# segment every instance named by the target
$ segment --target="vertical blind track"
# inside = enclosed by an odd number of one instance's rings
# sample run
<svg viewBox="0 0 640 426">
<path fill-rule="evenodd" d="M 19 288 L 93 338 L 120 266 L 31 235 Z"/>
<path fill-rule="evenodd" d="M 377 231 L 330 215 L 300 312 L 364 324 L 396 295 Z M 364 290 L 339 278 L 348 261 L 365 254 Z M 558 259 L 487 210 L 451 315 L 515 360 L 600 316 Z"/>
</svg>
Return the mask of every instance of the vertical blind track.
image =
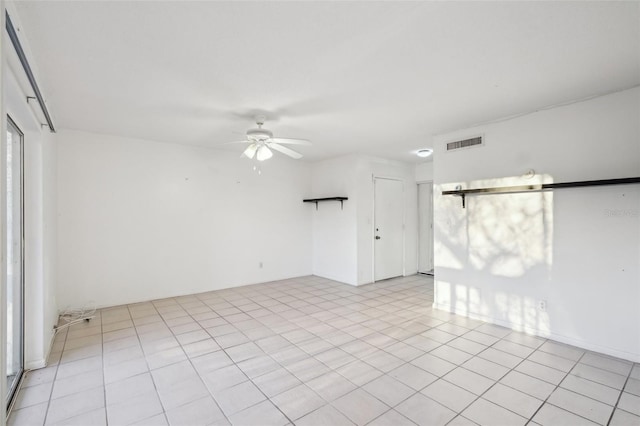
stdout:
<svg viewBox="0 0 640 426">
<path fill-rule="evenodd" d="M 5 11 L 6 23 L 6 28 L 7 32 L 21 63 L 41 109 L 45 117 L 48 126 L 51 132 L 55 132 L 55 128 L 50 115 L 43 98 L 30 66 L 27 60 L 26 56 L 18 38 L 13 24 L 7 11 Z"/>
</svg>

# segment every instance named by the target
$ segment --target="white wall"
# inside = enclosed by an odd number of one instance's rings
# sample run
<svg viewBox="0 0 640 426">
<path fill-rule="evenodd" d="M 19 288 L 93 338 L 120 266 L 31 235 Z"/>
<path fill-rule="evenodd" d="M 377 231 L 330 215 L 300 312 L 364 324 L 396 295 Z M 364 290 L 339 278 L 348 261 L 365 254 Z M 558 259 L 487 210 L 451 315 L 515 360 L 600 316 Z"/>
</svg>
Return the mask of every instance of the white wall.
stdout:
<svg viewBox="0 0 640 426">
<path fill-rule="evenodd" d="M 399 207 L 404 210 L 405 230 L 404 275 L 417 273 L 417 188 L 413 166 L 400 162 L 365 156 L 347 156 L 314 163 L 312 167 L 312 195 L 308 198 L 316 198 L 336 196 L 348 196 L 349 200 L 344 202 L 344 210 L 340 209 L 340 203 L 322 203 L 314 213 L 313 224 L 313 242 L 314 274 L 353 285 L 360 285 L 373 282 L 374 260 L 374 235 L 373 230 L 374 194 L 373 177 L 390 177 L 403 180 L 405 205 Z"/>
<path fill-rule="evenodd" d="M 306 198 L 322 198 L 344 196 L 350 198 L 342 204 L 334 201 L 318 203 L 317 211 L 313 203 L 308 206 L 313 218 L 313 274 L 319 276 L 354 285 L 358 284 L 357 216 L 356 214 L 358 195 L 356 184 L 356 171 L 354 166 L 357 162 L 357 158 L 353 156 L 347 156 L 315 163 L 311 165 L 311 190 Z"/>
<path fill-rule="evenodd" d="M 58 299 L 60 308 L 81 306 L 92 301 L 101 307 L 205 291 L 311 274 L 311 213 L 302 200 L 309 192 L 310 176 L 305 164 L 276 156 L 262 165 L 261 176 L 252 170 L 253 162 L 232 152 L 101 135 L 75 131 L 62 131 L 57 134 L 58 155 Z"/>
<path fill-rule="evenodd" d="M 551 192 L 467 197 L 467 208 L 462 210 L 460 197 L 441 195 L 441 191 L 461 186 L 465 188 L 510 185 L 533 182 L 559 182 L 640 176 L 640 89 L 637 88 L 582 102 L 538 112 L 510 120 L 455 132 L 436 138 L 435 185 L 435 307 L 445 309 L 635 361 L 640 360 L 640 185 L 561 189 Z M 484 133 L 486 146 L 445 153 L 444 143 Z M 521 177 L 529 169 L 535 169 L 536 175 L 532 180 Z M 537 309 L 537 301 L 547 302 L 546 312 Z"/>
<path fill-rule="evenodd" d="M 433 179 L 434 160 L 433 160 L 421 163 L 420 163 L 415 166 L 415 178 L 416 182 L 425 182 L 432 181 Z"/>
</svg>

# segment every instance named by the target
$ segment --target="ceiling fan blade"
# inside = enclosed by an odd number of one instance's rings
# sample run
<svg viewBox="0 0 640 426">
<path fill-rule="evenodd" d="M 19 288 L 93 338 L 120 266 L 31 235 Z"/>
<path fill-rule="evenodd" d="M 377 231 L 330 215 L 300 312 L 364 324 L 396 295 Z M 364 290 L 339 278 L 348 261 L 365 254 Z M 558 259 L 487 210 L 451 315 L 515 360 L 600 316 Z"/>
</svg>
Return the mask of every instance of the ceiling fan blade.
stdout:
<svg viewBox="0 0 640 426">
<path fill-rule="evenodd" d="M 251 159 L 255 156 L 256 152 L 258 149 L 258 145 L 254 143 L 247 147 L 243 153 L 243 155 L 244 155 L 250 159 Z"/>
<path fill-rule="evenodd" d="M 313 144 L 310 141 L 303 139 L 279 138 L 270 138 L 269 141 L 281 144 L 305 145 L 309 146 Z"/>
<path fill-rule="evenodd" d="M 264 161 L 272 157 L 273 155 L 272 151 L 267 147 L 267 146 L 263 145 L 258 148 L 256 158 L 259 161 Z"/>
<path fill-rule="evenodd" d="M 234 144 L 248 143 L 252 143 L 253 141 L 248 140 L 244 140 L 242 141 L 236 141 L 223 143 L 223 145 Z"/>
<path fill-rule="evenodd" d="M 267 145 L 271 148 L 284 154 L 289 156 L 290 157 L 295 159 L 299 159 L 302 158 L 302 155 L 295 151 L 291 149 L 273 142 L 267 142 Z"/>
</svg>

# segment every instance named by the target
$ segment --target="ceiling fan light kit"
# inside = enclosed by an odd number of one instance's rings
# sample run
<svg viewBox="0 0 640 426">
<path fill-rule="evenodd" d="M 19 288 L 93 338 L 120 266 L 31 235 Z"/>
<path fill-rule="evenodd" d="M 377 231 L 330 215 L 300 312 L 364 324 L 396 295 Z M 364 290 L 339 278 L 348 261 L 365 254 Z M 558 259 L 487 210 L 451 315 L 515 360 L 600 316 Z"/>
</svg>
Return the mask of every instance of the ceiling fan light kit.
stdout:
<svg viewBox="0 0 640 426">
<path fill-rule="evenodd" d="M 244 155 L 250 159 L 252 159 L 255 155 L 258 147 L 256 144 L 252 144 L 247 147 L 243 153 L 243 155 Z"/>
<path fill-rule="evenodd" d="M 312 145 L 308 140 L 300 139 L 274 138 L 271 131 L 262 127 L 265 121 L 265 116 L 257 116 L 256 119 L 257 128 L 249 129 L 246 133 L 246 140 L 242 141 L 232 142 L 230 143 L 247 143 L 250 145 L 243 151 L 243 155 L 251 159 L 255 158 L 259 161 L 265 161 L 273 156 L 273 149 L 294 159 L 301 159 L 303 155 L 283 145 L 283 144 L 300 145 Z"/>
<path fill-rule="evenodd" d="M 264 161 L 272 157 L 273 153 L 265 144 L 260 142 L 256 142 L 248 146 L 242 154 L 250 159 L 256 158 L 259 161 Z"/>
<path fill-rule="evenodd" d="M 259 161 L 264 161 L 272 157 L 273 155 L 272 151 L 266 146 L 262 146 L 258 147 L 257 151 L 256 158 Z"/>
</svg>

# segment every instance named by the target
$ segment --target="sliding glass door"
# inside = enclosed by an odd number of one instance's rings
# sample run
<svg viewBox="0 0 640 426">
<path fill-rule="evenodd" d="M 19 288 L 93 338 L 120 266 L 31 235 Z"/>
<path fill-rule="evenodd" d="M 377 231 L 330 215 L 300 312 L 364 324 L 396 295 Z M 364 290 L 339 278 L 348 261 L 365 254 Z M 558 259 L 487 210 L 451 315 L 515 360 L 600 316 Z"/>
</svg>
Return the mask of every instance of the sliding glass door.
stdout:
<svg viewBox="0 0 640 426">
<path fill-rule="evenodd" d="M 5 249 L 6 253 L 6 296 L 7 352 L 6 356 L 7 364 L 7 376 L 8 404 L 11 400 L 22 375 L 24 365 L 23 360 L 23 321 L 24 272 L 23 237 L 24 233 L 23 226 L 23 134 L 12 120 L 8 116 L 7 121 L 7 132 L 5 142 L 6 198 L 5 202 L 6 210 L 4 215 L 5 219 L 6 233 Z"/>
</svg>

